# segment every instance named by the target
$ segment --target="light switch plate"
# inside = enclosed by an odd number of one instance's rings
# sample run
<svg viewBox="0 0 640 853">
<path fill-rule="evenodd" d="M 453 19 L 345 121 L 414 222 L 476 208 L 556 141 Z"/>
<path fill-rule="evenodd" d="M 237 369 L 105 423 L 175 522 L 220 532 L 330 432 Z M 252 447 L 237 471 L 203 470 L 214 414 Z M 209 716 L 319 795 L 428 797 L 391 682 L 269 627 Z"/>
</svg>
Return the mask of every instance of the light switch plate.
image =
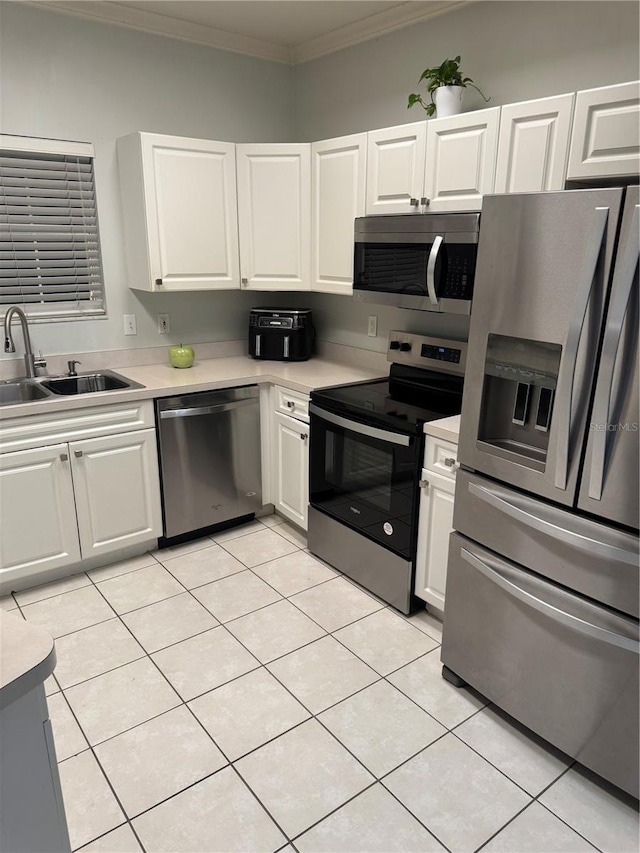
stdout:
<svg viewBox="0 0 640 853">
<path fill-rule="evenodd" d="M 136 314 L 123 314 L 124 332 L 125 335 L 136 335 L 137 331 Z"/>
</svg>

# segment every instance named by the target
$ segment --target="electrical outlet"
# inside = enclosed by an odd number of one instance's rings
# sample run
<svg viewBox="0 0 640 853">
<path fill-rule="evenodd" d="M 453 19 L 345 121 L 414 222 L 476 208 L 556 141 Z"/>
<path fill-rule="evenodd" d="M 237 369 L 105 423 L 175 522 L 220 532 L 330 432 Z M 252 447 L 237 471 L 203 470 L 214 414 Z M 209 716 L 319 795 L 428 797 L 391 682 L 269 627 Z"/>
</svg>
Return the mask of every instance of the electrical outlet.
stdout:
<svg viewBox="0 0 640 853">
<path fill-rule="evenodd" d="M 124 328 L 124 335 L 136 335 L 137 331 L 136 314 L 123 314 Z"/>
<path fill-rule="evenodd" d="M 166 334 L 170 332 L 170 319 L 168 314 L 157 314 L 158 332 L 160 334 Z"/>
<path fill-rule="evenodd" d="M 375 315 L 369 315 L 368 320 L 367 335 L 373 337 L 377 337 L 377 329 L 378 317 Z"/>
</svg>

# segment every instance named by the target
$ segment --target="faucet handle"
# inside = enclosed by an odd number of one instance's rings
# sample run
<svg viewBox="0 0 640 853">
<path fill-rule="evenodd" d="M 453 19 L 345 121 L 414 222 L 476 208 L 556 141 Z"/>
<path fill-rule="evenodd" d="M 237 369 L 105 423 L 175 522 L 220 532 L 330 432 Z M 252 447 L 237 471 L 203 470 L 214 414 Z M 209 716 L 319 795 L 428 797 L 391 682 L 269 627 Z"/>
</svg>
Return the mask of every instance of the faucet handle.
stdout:
<svg viewBox="0 0 640 853">
<path fill-rule="evenodd" d="M 83 363 L 78 360 L 70 360 L 67 362 L 68 368 L 68 376 L 72 377 L 78 375 L 75 369 L 75 365 Z"/>
</svg>

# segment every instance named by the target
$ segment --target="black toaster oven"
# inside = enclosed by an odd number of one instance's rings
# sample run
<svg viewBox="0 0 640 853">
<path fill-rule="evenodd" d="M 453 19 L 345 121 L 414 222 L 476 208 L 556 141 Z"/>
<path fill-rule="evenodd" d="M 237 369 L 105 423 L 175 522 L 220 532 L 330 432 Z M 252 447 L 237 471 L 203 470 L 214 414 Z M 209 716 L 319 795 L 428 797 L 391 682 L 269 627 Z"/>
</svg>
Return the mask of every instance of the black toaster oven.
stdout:
<svg viewBox="0 0 640 853">
<path fill-rule="evenodd" d="M 307 309 L 289 309 L 253 308 L 250 313 L 248 343 L 250 356 L 257 359 L 291 361 L 304 361 L 312 355 L 315 331 L 312 321 L 312 311 Z"/>
</svg>

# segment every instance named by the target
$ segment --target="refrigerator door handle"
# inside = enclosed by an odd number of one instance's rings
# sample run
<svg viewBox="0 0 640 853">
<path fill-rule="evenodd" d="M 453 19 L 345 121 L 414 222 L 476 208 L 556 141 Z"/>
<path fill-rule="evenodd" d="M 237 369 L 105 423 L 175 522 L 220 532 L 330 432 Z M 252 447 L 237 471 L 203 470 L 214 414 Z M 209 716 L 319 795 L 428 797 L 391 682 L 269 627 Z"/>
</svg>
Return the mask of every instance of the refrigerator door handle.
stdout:
<svg viewBox="0 0 640 853">
<path fill-rule="evenodd" d="M 630 550 L 585 536 L 580 533 L 554 523 L 535 514 L 513 503 L 498 493 L 483 486 L 470 482 L 468 486 L 468 491 L 478 498 L 518 522 L 522 524 L 569 546 L 598 555 L 604 559 L 636 567 L 638 563 L 638 550 Z M 526 499 L 519 497 L 519 501 L 526 504 Z"/>
<path fill-rule="evenodd" d="M 571 418 L 574 393 L 574 378 L 579 345 L 586 316 L 589 301 L 595 282 L 598 262 L 606 232 L 609 213 L 609 207 L 595 207 L 590 227 L 589 248 L 585 257 L 581 278 L 577 290 L 558 378 L 555 415 L 557 440 L 556 453 L 555 487 L 566 490 L 570 458 Z"/>
<path fill-rule="evenodd" d="M 476 569 L 486 578 L 512 597 L 555 621 L 592 638 L 618 647 L 636 654 L 640 654 L 640 642 L 589 622 L 559 608 L 525 590 L 502 575 L 497 568 L 490 566 L 477 556 L 463 547 L 460 551 L 461 556 L 465 561 Z"/>
<path fill-rule="evenodd" d="M 443 240 L 442 236 L 436 235 L 434 240 L 428 257 L 426 279 L 429 298 L 432 305 L 437 306 L 438 302 L 435 285 L 435 269 L 439 253 Z"/>
<path fill-rule="evenodd" d="M 604 480 L 606 455 L 609 433 L 609 421 L 611 400 L 614 396 L 613 382 L 614 370 L 622 335 L 625 317 L 631 296 L 633 283 L 639 259 L 640 251 L 638 236 L 640 232 L 640 205 L 635 205 L 626 248 L 612 286 L 612 294 L 602 352 L 600 369 L 595 394 L 592 417 L 593 439 L 588 494 L 591 499 L 600 500 L 602 496 Z"/>
</svg>

